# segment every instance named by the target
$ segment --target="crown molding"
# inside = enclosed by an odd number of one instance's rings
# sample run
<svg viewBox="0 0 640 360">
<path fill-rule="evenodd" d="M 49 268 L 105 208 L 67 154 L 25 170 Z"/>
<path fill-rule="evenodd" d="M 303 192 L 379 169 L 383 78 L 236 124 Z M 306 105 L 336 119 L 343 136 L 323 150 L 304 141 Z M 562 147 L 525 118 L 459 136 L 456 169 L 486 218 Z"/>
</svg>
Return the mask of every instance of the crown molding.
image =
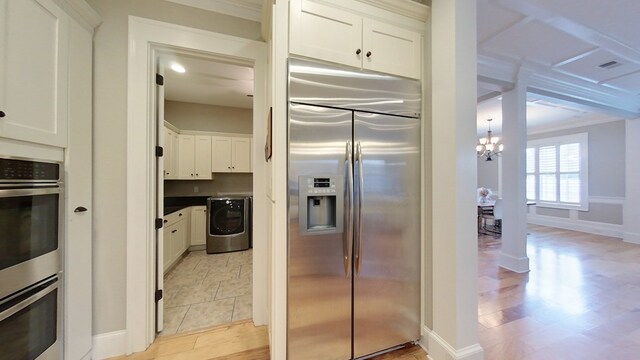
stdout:
<svg viewBox="0 0 640 360">
<path fill-rule="evenodd" d="M 431 8 L 426 5 L 409 0 L 355 0 L 387 11 L 418 20 L 425 23 L 429 18 Z"/>
<path fill-rule="evenodd" d="M 84 0 L 54 0 L 60 6 L 75 20 L 92 33 L 96 27 L 102 23 L 102 19 L 98 13 Z"/>
<path fill-rule="evenodd" d="M 259 1 L 239 0 L 166 0 L 168 1 L 179 4 L 216 12 L 257 22 L 262 22 L 262 10 L 263 2 Z"/>
</svg>

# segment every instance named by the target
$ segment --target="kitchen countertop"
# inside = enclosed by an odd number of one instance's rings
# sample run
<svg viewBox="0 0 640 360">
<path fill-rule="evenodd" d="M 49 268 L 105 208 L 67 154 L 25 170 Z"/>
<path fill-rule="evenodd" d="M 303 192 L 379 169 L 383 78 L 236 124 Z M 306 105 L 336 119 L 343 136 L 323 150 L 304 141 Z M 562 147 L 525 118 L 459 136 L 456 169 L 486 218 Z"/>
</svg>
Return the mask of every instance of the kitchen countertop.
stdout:
<svg viewBox="0 0 640 360">
<path fill-rule="evenodd" d="M 164 214 L 165 216 L 169 214 L 186 208 L 192 206 L 202 206 L 206 205 L 206 199 L 213 195 L 207 195 L 205 196 L 199 196 L 177 197 L 164 197 Z"/>
</svg>

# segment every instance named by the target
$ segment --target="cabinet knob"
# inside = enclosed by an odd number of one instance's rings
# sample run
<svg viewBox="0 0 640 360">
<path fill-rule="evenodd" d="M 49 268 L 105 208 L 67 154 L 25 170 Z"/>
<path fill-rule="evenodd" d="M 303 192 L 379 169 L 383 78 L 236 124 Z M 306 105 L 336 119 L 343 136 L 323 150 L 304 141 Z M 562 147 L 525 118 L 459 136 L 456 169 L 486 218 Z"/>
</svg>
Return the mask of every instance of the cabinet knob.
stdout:
<svg viewBox="0 0 640 360">
<path fill-rule="evenodd" d="M 163 223 L 167 223 L 169 221 L 167 220 L 163 220 Z"/>
<path fill-rule="evenodd" d="M 360 55 L 362 51 L 361 49 L 357 49 L 356 51 L 356 55 Z"/>
<path fill-rule="evenodd" d="M 370 58 L 372 54 L 371 50 L 370 52 L 369 50 L 366 54 L 367 57 Z"/>
<path fill-rule="evenodd" d="M 6 115 L 6 114 L 4 111 L 0 111 L 0 118 L 4 118 Z"/>
<path fill-rule="evenodd" d="M 195 175 L 193 174 L 189 174 L 193 177 Z"/>
<path fill-rule="evenodd" d="M 170 233 L 176 233 L 177 231 L 178 230 L 174 230 Z"/>
<path fill-rule="evenodd" d="M 199 176 L 198 172 L 197 174 L 196 172 L 196 176 Z"/>
<path fill-rule="evenodd" d="M 76 213 L 82 212 L 86 212 L 88 209 L 82 206 L 80 206 L 74 209 L 75 214 Z"/>
<path fill-rule="evenodd" d="M 180 218 L 182 215 L 182 213 L 179 213 Z"/>
</svg>

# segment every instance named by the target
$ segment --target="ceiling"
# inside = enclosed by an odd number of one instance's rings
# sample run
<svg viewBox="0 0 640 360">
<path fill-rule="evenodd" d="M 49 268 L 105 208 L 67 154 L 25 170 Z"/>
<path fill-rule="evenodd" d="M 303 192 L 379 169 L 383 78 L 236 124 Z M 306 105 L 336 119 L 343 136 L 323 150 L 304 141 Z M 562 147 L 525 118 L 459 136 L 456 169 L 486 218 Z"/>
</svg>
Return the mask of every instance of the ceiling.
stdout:
<svg viewBox="0 0 640 360">
<path fill-rule="evenodd" d="M 479 132 L 486 131 L 486 117 L 495 117 L 494 127 L 500 128 L 500 102 L 496 97 L 500 95 L 500 91 L 508 90 L 518 76 L 526 81 L 528 88 L 528 100 L 527 111 L 529 132 L 541 128 L 574 126 L 640 116 L 640 36 L 640 22 L 636 20 L 640 11 L 640 1 L 636 0 L 478 0 L 478 122 Z M 613 66 L 602 66 L 613 61 Z"/>
<path fill-rule="evenodd" d="M 254 82 L 254 73 L 253 68 L 231 64 L 195 56 L 180 54 L 162 54 L 159 61 L 165 66 L 165 99 L 169 100 L 201 104 L 243 108 L 253 108 L 253 98 L 248 96 L 253 94 Z M 175 72 L 169 68 L 175 63 L 179 63 L 187 70 L 183 73 Z"/>
<path fill-rule="evenodd" d="M 528 84 L 528 131 L 582 125 L 640 116 L 640 36 L 640 22 L 635 19 L 640 11 L 640 0 L 478 0 L 478 131 L 483 134 L 487 128 L 486 118 L 494 118 L 493 127 L 498 133 L 501 129 L 500 92 L 510 89 L 519 74 Z M 167 70 L 166 98 L 171 100 L 248 108 L 252 106 L 252 99 L 246 96 L 253 89 L 253 69 L 190 57 L 180 58 L 188 72 L 181 75 Z M 178 3 L 261 22 L 263 0 L 167 0 Z M 613 61 L 617 63 L 607 69 L 598 66 Z"/>
</svg>

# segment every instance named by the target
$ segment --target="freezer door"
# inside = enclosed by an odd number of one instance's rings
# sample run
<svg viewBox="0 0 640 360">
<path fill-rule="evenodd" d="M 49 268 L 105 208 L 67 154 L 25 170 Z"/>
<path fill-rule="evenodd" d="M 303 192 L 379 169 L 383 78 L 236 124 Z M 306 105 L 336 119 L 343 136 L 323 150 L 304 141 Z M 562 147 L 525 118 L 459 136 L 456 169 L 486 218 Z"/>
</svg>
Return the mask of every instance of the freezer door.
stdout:
<svg viewBox="0 0 640 360">
<path fill-rule="evenodd" d="M 420 119 L 356 112 L 354 116 L 354 133 L 356 172 L 356 236 L 354 254 L 355 267 L 354 282 L 354 356 L 359 357 L 419 339 L 420 333 L 419 327 L 420 307 L 420 151 Z"/>
<path fill-rule="evenodd" d="M 288 358 L 298 360 L 315 359 L 319 360 L 346 359 L 351 358 L 351 279 L 350 266 L 344 266 L 350 242 L 348 238 L 348 214 L 343 207 L 349 207 L 349 194 L 343 194 L 342 208 L 338 208 L 333 211 L 326 209 L 323 200 L 331 194 L 330 189 L 319 184 L 329 184 L 337 179 L 346 183 L 339 187 L 343 191 L 349 188 L 347 145 L 352 139 L 352 112 L 312 106 L 290 104 L 289 123 L 289 165 L 288 180 L 289 204 L 288 313 Z M 306 213 L 307 221 L 300 221 L 300 213 Z M 306 212 L 300 211 L 299 204 L 309 207 Z M 299 199 L 299 193 L 305 193 L 309 199 Z M 303 192 L 298 191 L 300 182 L 305 187 Z M 346 221 L 337 221 L 336 217 L 347 217 Z M 316 190 L 312 184 L 317 180 L 319 185 Z M 333 201 L 336 206 L 341 201 Z M 310 195 L 317 192 L 317 197 Z"/>
</svg>

